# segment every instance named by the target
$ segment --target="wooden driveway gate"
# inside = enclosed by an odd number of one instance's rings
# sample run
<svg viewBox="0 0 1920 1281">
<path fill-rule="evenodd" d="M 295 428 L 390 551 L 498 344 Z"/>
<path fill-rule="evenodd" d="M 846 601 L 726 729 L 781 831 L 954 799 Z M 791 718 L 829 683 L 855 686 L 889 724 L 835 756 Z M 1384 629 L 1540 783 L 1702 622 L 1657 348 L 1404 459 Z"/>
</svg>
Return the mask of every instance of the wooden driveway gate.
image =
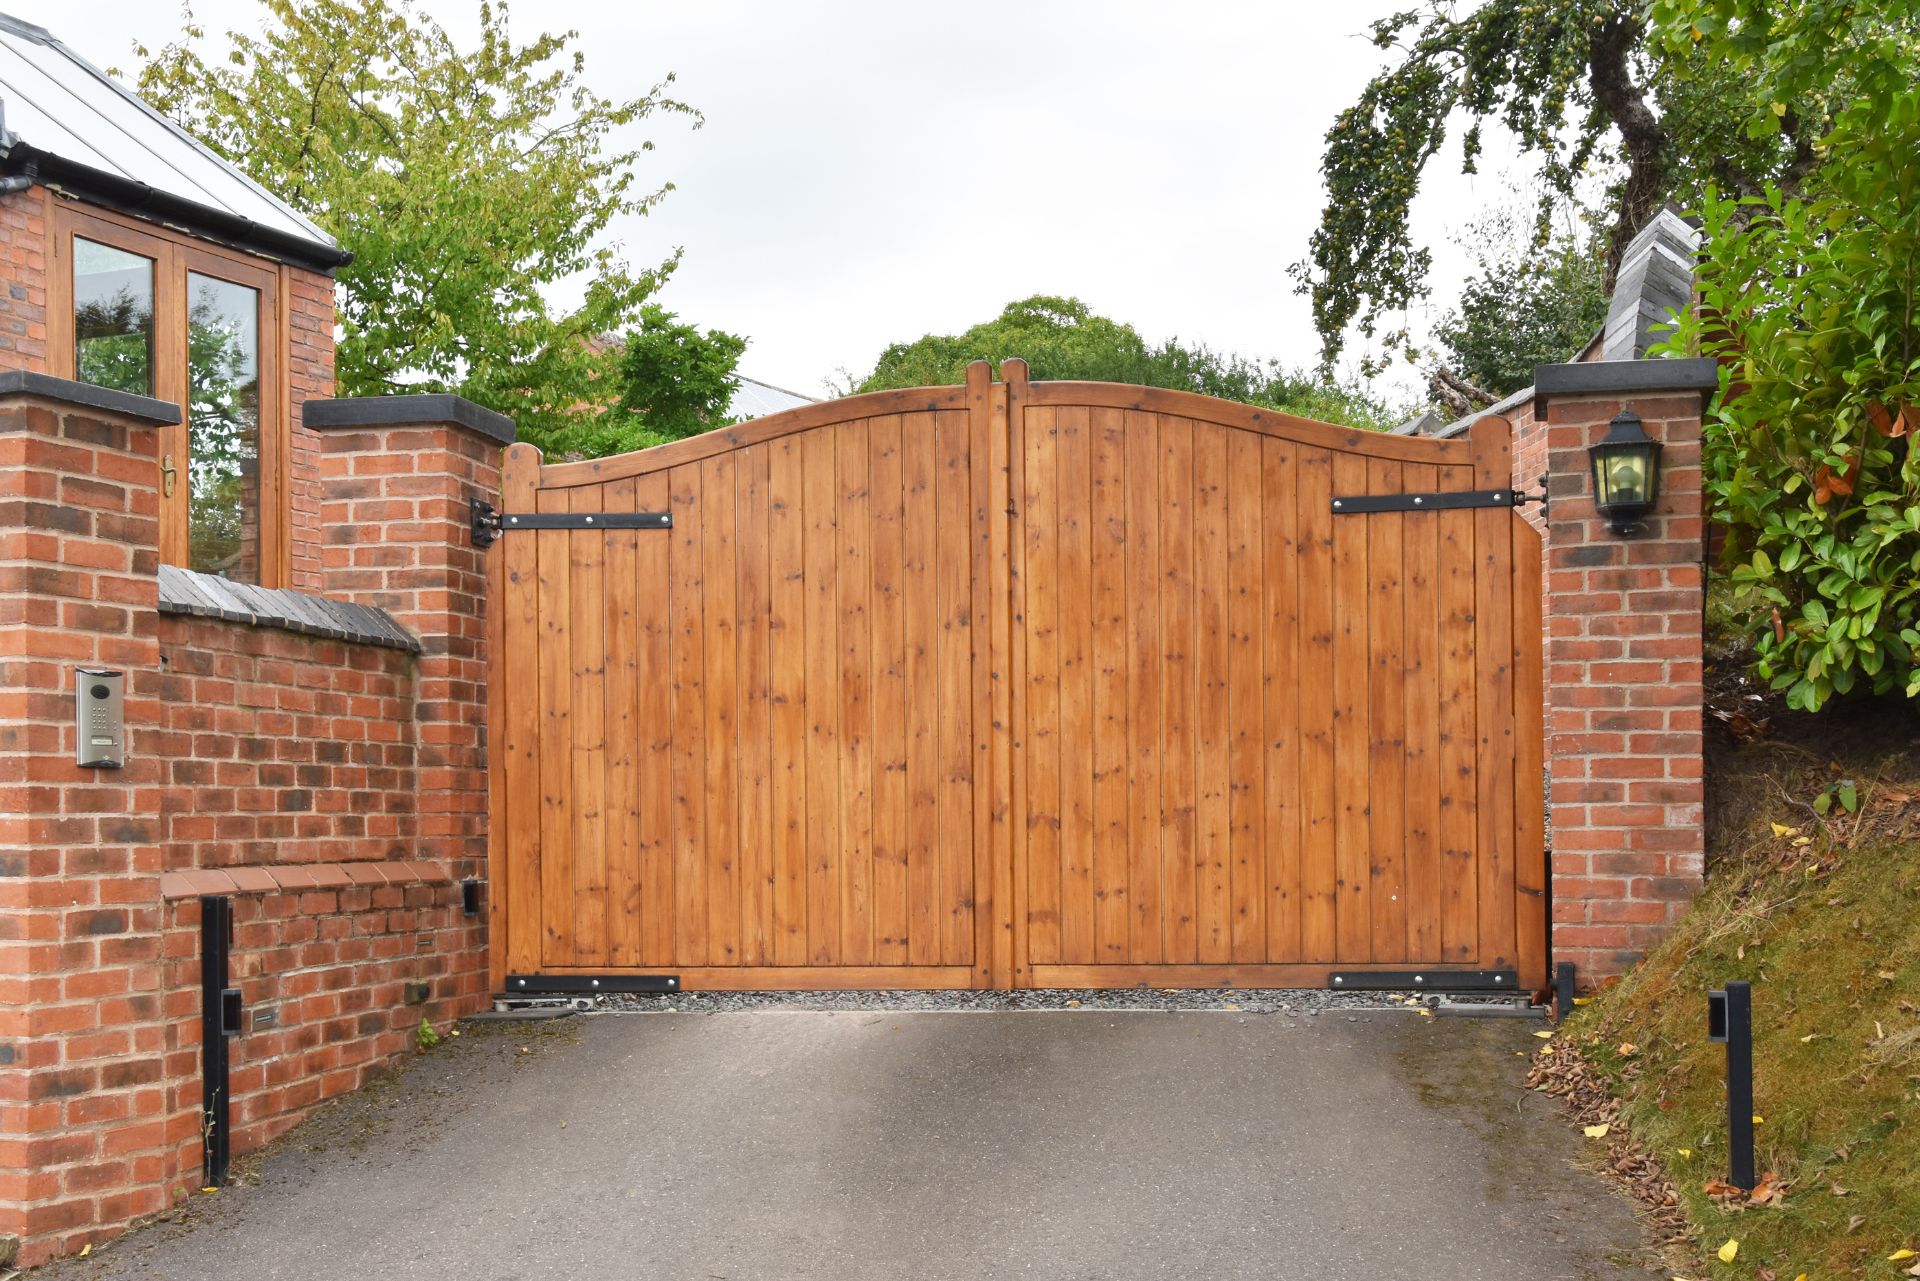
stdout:
<svg viewBox="0 0 1920 1281">
<path fill-rule="evenodd" d="M 1525 987 L 1545 984 L 1547 912 L 1541 773 L 1539 535 L 1507 505 L 1511 427 L 1494 417 L 1452 441 L 1376 435 L 1178 392 L 1106 384 L 1029 382 L 1013 360 L 996 383 L 981 362 L 961 387 L 878 393 L 826 402 L 631 455 L 544 467 L 531 445 L 509 448 L 492 595 L 493 977 L 674 975 L 684 988 L 1324 985 L 1330 972 L 1515 969 Z"/>
</svg>

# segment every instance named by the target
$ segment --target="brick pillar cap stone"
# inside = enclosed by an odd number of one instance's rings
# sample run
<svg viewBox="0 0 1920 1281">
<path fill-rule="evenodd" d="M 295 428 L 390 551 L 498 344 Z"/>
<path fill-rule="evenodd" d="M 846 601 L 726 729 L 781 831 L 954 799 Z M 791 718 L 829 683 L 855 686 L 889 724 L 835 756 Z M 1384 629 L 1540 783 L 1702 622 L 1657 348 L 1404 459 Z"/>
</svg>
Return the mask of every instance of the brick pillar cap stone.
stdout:
<svg viewBox="0 0 1920 1281">
<path fill-rule="evenodd" d="M 181 407 L 170 402 L 25 370 L 0 371 L 0 399 L 36 399 L 56 402 L 77 408 L 94 410 L 155 425 L 172 425 L 181 422 Z"/>
<path fill-rule="evenodd" d="M 1555 397 L 1596 396 L 1628 397 L 1692 391 L 1700 394 L 1703 406 L 1719 386 L 1719 366 L 1714 359 L 1703 357 L 1581 362 L 1536 366 L 1534 386 L 1534 413 L 1537 420 L 1545 421 L 1548 402 Z"/>
<path fill-rule="evenodd" d="M 454 394 L 438 393 L 373 397 L 310 399 L 304 402 L 302 420 L 306 428 L 318 431 L 347 430 L 377 427 L 454 424 L 506 446 L 516 440 L 515 420 Z"/>
</svg>

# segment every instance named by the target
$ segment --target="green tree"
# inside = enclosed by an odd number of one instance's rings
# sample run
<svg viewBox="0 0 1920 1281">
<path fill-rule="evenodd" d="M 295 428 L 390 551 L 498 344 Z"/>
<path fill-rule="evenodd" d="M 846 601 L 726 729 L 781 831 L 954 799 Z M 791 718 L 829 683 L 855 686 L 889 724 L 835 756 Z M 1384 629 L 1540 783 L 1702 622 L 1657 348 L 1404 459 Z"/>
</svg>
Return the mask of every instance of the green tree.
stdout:
<svg viewBox="0 0 1920 1281">
<path fill-rule="evenodd" d="M 355 260 L 339 272 L 337 382 L 343 396 L 447 389 L 517 418 L 523 438 L 540 443 L 589 404 L 601 404 L 613 357 L 592 339 L 629 325 L 678 257 L 636 271 L 602 237 L 615 217 L 645 212 L 671 188 L 636 189 L 637 164 L 650 143 L 615 149 L 615 133 L 659 113 L 693 114 L 659 85 L 642 97 L 619 102 L 595 95 L 584 85 L 584 58 L 571 31 L 515 43 L 505 2 L 480 4 L 478 44 L 462 49 L 437 23 L 402 0 L 260 0 L 266 21 L 259 33 L 229 32 L 218 53 L 187 12 L 182 39 L 144 58 L 138 88 L 148 101 L 334 235 Z M 548 300 L 554 285 L 585 280 L 583 302 L 566 310 Z"/>
<path fill-rule="evenodd" d="M 1733 579 L 1755 603 L 1757 670 L 1796 707 L 1811 710 L 1857 687 L 1920 696 L 1920 398 L 1920 217 L 1920 86 L 1920 17 L 1906 0 L 1799 0 L 1789 7 L 1758 0 L 1658 0 L 1652 10 L 1658 36 L 1668 47 L 1690 50 L 1746 89 L 1736 102 L 1747 135 L 1763 140 L 1780 136 L 1798 102 L 1817 101 L 1827 124 L 1813 145 L 1818 161 L 1796 196 L 1774 186 L 1755 196 L 1709 189 L 1702 203 L 1705 252 L 1697 280 L 1701 306 L 1677 324 L 1671 348 L 1711 355 L 1722 363 L 1722 390 L 1705 423 L 1705 470 L 1712 517 L 1728 527 Z"/>
<path fill-rule="evenodd" d="M 717 330 L 699 330 L 657 304 L 643 306 L 638 327 L 620 337 L 603 340 L 615 360 L 610 380 L 616 402 L 604 412 L 578 415 L 573 422 L 548 436 L 545 447 L 549 457 L 594 458 L 627 452 L 701 433 L 736 421 L 726 413 L 739 383 L 737 365 L 748 343 L 744 337 Z"/>
<path fill-rule="evenodd" d="M 1590 173 L 1609 177 L 1606 287 L 1626 245 L 1650 215 L 1671 198 L 1691 205 L 1708 180 L 1727 190 L 1753 193 L 1770 181 L 1792 186 L 1814 163 L 1811 139 L 1822 132 L 1823 104 L 1814 92 L 1783 99 L 1779 127 L 1761 136 L 1741 129 L 1745 89 L 1731 67 L 1693 47 L 1648 40 L 1643 0 L 1486 0 L 1469 8 L 1437 1 L 1373 23 L 1373 43 L 1397 56 L 1337 118 L 1325 137 L 1322 170 L 1328 198 L 1306 259 L 1293 268 L 1300 291 L 1309 295 L 1326 362 L 1338 356 L 1352 327 L 1394 349 L 1408 340 L 1394 320 L 1427 293 L 1431 254 L 1412 235 L 1411 208 L 1425 172 L 1445 142 L 1450 121 L 1463 116 L 1462 169 L 1475 173 L 1486 125 L 1504 128 L 1534 165 L 1541 190 L 1537 243 L 1548 243 L 1553 211 L 1571 208 Z"/>
<path fill-rule="evenodd" d="M 1544 246 L 1522 231 L 1509 211 L 1500 211 L 1473 225 L 1467 239 L 1477 262 L 1463 289 L 1459 304 L 1438 321 L 1434 332 L 1450 367 L 1470 383 L 1500 397 L 1531 384 L 1536 365 L 1568 360 L 1595 335 L 1605 321 L 1608 304 L 1600 246 L 1583 246 L 1574 234 L 1562 230 Z"/>
<path fill-rule="evenodd" d="M 1148 343 L 1132 326 L 1096 315 L 1078 299 L 1038 295 L 1008 304 L 997 318 L 975 325 L 959 335 L 929 335 L 885 349 L 872 372 L 851 388 L 856 391 L 961 383 L 970 361 L 1024 358 L 1034 379 L 1107 381 L 1180 389 L 1265 406 L 1306 417 L 1379 429 L 1405 418 L 1359 383 L 1332 380 L 1235 355 L 1223 355 L 1203 346 L 1188 347 L 1172 339 L 1158 345 Z"/>
</svg>

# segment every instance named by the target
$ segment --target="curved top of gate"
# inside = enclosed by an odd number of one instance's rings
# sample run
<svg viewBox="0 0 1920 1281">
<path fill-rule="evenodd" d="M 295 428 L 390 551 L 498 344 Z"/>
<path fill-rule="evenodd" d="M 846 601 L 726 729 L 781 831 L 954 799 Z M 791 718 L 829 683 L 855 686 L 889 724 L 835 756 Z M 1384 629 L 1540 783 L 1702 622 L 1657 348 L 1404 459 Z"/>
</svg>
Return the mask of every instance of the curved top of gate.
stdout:
<svg viewBox="0 0 1920 1281">
<path fill-rule="evenodd" d="M 1000 384 L 993 383 L 991 366 L 984 359 L 968 365 L 966 384 L 879 391 L 819 402 L 638 451 L 602 458 L 540 466 L 540 488 L 581 486 L 648 475 L 794 433 L 872 417 L 946 410 L 989 410 L 996 385 L 1021 406 L 1088 406 L 1170 415 L 1237 428 L 1317 448 L 1392 461 L 1462 466 L 1474 462 L 1475 442 L 1466 435 L 1447 439 L 1397 435 L 1316 421 L 1257 406 L 1184 391 L 1127 384 L 1080 381 L 1028 381 L 1025 360 L 1002 361 Z M 539 455 L 537 447 L 524 443 L 508 447 L 512 453 Z"/>
</svg>

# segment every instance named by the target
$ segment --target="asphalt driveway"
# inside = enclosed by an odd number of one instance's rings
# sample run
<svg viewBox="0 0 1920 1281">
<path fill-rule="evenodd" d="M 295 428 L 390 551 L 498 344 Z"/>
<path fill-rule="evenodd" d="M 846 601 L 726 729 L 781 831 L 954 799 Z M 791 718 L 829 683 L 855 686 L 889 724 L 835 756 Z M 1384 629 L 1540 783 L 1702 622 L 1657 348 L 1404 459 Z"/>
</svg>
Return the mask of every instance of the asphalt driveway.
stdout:
<svg viewBox="0 0 1920 1281">
<path fill-rule="evenodd" d="M 1331 1011 L 1314 1018 L 1222 1012 L 903 1013 L 761 1010 L 713 1015 L 638 1014 L 471 1028 L 391 1080 L 331 1107 L 243 1170 L 250 1182 L 193 1200 L 177 1217 L 39 1275 L 51 1279 L 582 1278 L 1114 1278 L 1241 1277 L 1522 1281 L 1645 1277 L 1653 1261 L 1628 1205 L 1579 1164 L 1581 1140 L 1544 1099 L 1517 1088 L 1538 1023 Z"/>
</svg>

